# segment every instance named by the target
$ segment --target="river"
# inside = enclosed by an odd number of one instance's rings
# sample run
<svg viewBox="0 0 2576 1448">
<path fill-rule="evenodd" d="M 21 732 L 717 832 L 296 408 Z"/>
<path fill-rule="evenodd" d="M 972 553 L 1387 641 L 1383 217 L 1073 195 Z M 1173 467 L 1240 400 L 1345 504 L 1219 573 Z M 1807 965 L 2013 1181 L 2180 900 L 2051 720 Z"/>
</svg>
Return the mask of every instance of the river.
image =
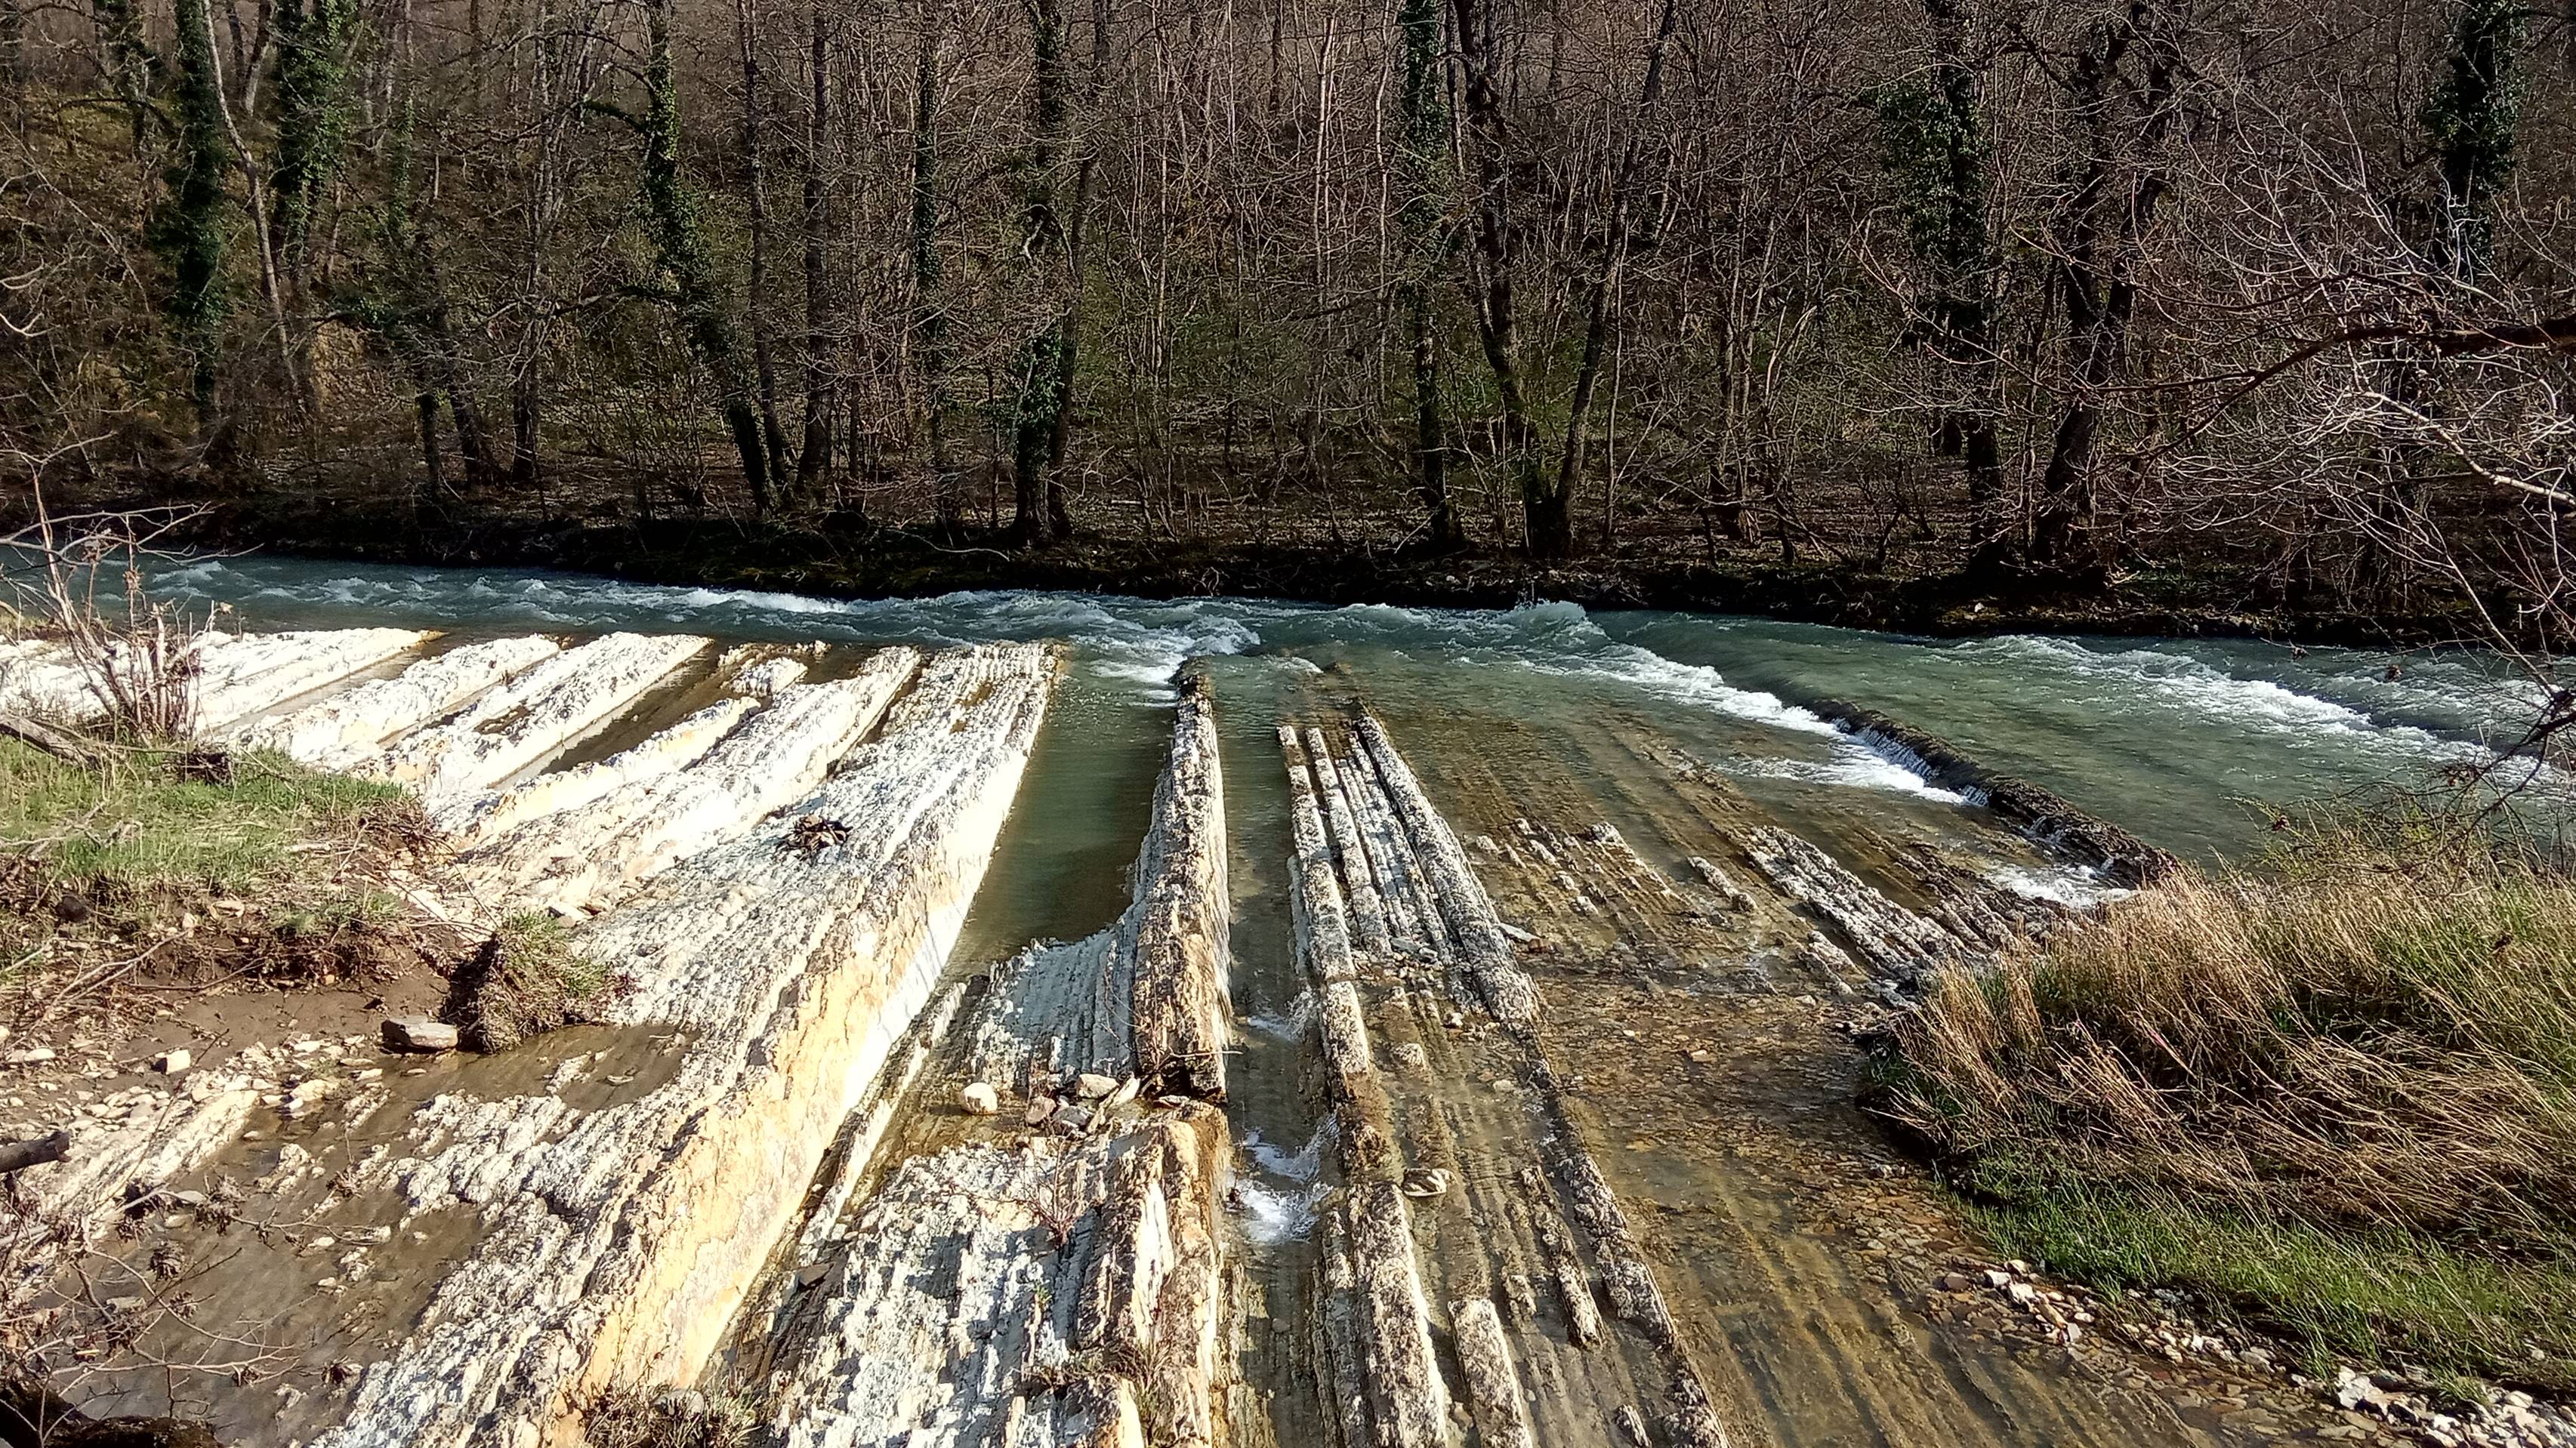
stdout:
<svg viewBox="0 0 2576 1448">
<path fill-rule="evenodd" d="M 1157 782 L 1176 753 L 1185 662 L 1205 670 L 1224 800 L 1211 878 L 1230 915 L 1224 1219 L 1231 1448 L 1328 1442 L 1351 1425 L 1357 1373 L 1384 1428 L 1407 1411 L 1378 1351 L 1344 1339 L 1355 1142 L 1397 1140 L 1413 1225 L 1392 1250 L 1442 1341 L 1502 1302 L 1542 1442 L 1636 1442 L 1621 1411 L 1681 1425 L 1703 1383 L 1736 1442 L 2207 1444 L 2232 1440 L 2197 1392 L 2179 1417 L 2149 1389 L 2114 1398 L 2071 1353 L 2042 1351 L 1976 1293 L 1930 1287 L 1979 1262 L 1974 1236 L 1854 1106 L 1864 1039 L 1920 960 L 1891 969 L 1889 924 L 1959 946 L 1964 922 L 2106 899 L 2114 884 L 1838 729 L 1812 705 L 1844 699 L 1935 733 L 1989 769 L 2019 775 L 2185 859 L 2223 868 L 2267 840 L 2273 807 L 2427 783 L 2517 729 L 2530 692 L 2479 653 L 2389 654 L 2255 642 L 2016 635 L 1940 641 L 1736 617 L 1586 610 L 1563 602 L 1492 612 L 986 591 L 919 600 L 844 600 L 508 570 L 437 570 L 250 556 L 162 566 L 154 589 L 235 629 L 408 625 L 462 638 L 627 631 L 836 646 L 815 674 L 844 676 L 872 646 L 1063 640 L 1071 651 L 943 970 L 972 1011 L 1019 988 L 1021 951 L 1134 921 L 1132 875 L 1158 867 Z M 1314 863 L 1291 872 L 1315 811 L 1302 757 L 1330 748 L 1348 785 L 1315 782 L 1337 807 L 1376 788 L 1420 807 L 1384 836 L 1423 854 L 1398 868 L 1438 949 L 1371 957 L 1358 996 L 1384 1085 L 1364 1101 L 1324 1081 L 1332 1019 L 1316 939 Z M 922 1049 L 868 1178 L 780 1149 L 775 1180 L 810 1187 L 833 1254 L 893 1253 L 902 1184 L 993 1136 L 955 1108 L 970 1048 Z M 700 1314 L 734 1324 L 700 1381 L 764 1392 L 755 1365 L 811 1345 L 794 1316 L 850 1284 L 787 1260 Z M 1460 899 L 1507 930 L 1543 1004 L 1543 1026 L 1481 1024 Z M 537 770 L 623 749 L 708 703 L 714 683 L 703 660 Z M 1585 1264 L 1565 1255 L 1563 1209 L 1583 1223 L 1621 1324 L 1585 1338 Z M 425 1285 L 490 1254 L 425 1236 L 390 1272 Z M 410 1304 L 337 1350 L 400 1362 L 421 1308 Z M 1357 917 L 1378 846 L 1340 832 L 1330 849 Z M 520 1076 L 578 1070 L 586 1038 L 521 1047 Z M 1483 887 L 1424 892 L 1450 829 Z M 755 862 L 733 889 L 757 902 L 774 858 L 735 844 L 704 856 Z M 407 1116 L 391 1112 L 339 1150 L 398 1151 Z M 1641 1309 L 1619 1256 L 1641 1254 L 1664 1295 Z M 903 1260 L 867 1280 L 922 1312 Z M 1625 1202 L 1635 1225 L 1602 1233 L 1590 1188 Z M 261 1308 L 309 1289 L 292 1275 L 243 1289 Z M 312 1423 L 347 1410 L 310 1363 Z M 1019 1133 L 1013 1105 L 996 1138 L 1023 1153 L 1055 1137 Z M 715 1055 L 720 1038 L 650 1037 L 671 1051 Z M 276 1409 L 257 1394 L 219 1405 L 241 1422 Z M 889 1005 L 874 1038 L 919 1028 Z M 969 1421 L 994 1405 L 971 1394 L 946 1400 Z M 616 940 L 617 909 L 585 928 Z M 765 1070 L 766 1046 L 726 1070 Z"/>
</svg>

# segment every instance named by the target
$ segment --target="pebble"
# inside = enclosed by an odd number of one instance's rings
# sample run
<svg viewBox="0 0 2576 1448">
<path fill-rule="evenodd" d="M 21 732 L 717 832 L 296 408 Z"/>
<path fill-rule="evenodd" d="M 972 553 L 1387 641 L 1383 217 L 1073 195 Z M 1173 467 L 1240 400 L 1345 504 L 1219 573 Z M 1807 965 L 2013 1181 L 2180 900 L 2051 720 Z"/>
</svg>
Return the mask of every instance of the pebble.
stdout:
<svg viewBox="0 0 2576 1448">
<path fill-rule="evenodd" d="M 1075 1080 L 1073 1095 L 1082 1100 L 1096 1100 L 1108 1096 L 1118 1089 L 1119 1083 L 1108 1076 L 1086 1072 L 1078 1075 Z"/>
<path fill-rule="evenodd" d="M 385 1018 L 380 1028 L 384 1044 L 391 1050 L 413 1052 L 441 1052 L 456 1049 L 459 1039 L 458 1029 L 454 1025 L 419 1016 Z"/>
<path fill-rule="evenodd" d="M 186 1049 L 174 1049 L 163 1053 L 154 1060 L 153 1069 L 161 1074 L 176 1075 L 188 1071 L 193 1063 L 192 1053 Z"/>
<path fill-rule="evenodd" d="M 979 1081 L 968 1083 L 961 1087 L 958 1094 L 959 1105 L 968 1114 L 978 1116 L 990 1116 L 998 1114 L 1000 1107 L 998 1092 L 991 1084 Z"/>
</svg>

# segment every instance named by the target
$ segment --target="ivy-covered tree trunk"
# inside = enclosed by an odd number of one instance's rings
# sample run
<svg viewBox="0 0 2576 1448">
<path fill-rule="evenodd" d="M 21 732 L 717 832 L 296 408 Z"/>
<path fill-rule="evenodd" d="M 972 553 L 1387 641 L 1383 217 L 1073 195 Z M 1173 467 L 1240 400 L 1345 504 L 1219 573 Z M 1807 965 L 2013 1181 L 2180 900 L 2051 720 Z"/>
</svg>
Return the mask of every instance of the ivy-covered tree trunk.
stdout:
<svg viewBox="0 0 2576 1448">
<path fill-rule="evenodd" d="M 946 0 L 922 0 L 916 58 L 916 98 L 911 193 L 912 332 L 922 391 L 928 457 L 933 475 L 935 524 L 942 536 L 954 538 L 964 527 L 959 473 L 952 460 L 947 436 L 949 337 L 939 239 L 939 55 Z"/>
<path fill-rule="evenodd" d="M 809 495 L 831 465 L 833 400 L 828 361 L 831 331 L 826 252 L 829 218 L 822 160 L 828 143 L 828 32 L 824 9 L 818 2 L 810 13 L 810 93 L 803 169 L 802 259 L 806 329 L 803 363 L 804 414 L 802 443 L 797 458 L 797 486 Z"/>
<path fill-rule="evenodd" d="M 1063 155 L 1068 115 L 1062 0 L 1027 0 L 1033 43 L 1033 141 L 1027 169 L 1027 196 L 1024 235 L 1031 328 L 1018 353 L 1013 417 L 1014 508 L 1013 537 L 1024 545 L 1044 541 L 1056 531 L 1047 493 L 1060 411 L 1065 405 L 1063 384 L 1067 331 L 1065 300 L 1068 242 L 1058 205 L 1058 170 Z"/>
<path fill-rule="evenodd" d="M 672 303 L 689 347 L 717 386 L 722 415 L 734 445 L 758 515 L 770 512 L 769 467 L 766 440 L 729 317 L 719 291 L 694 192 L 683 175 L 680 153 L 683 126 L 670 35 L 670 0 L 652 0 L 648 6 L 647 111 L 641 123 L 644 139 L 642 189 L 652 224 L 659 265 L 670 286 Z"/>
<path fill-rule="evenodd" d="M 1974 17 L 1971 0 L 1923 0 L 1933 39 L 1933 61 L 1924 82 L 1891 86 L 1878 94 L 1883 159 L 1899 186 L 1899 209 L 1914 258 L 1929 285 L 1915 339 L 1960 377 L 1967 405 L 1943 410 L 1936 427 L 1937 451 L 1962 459 L 1967 476 L 1972 529 L 1979 553 L 1987 552 L 2003 530 L 1999 513 L 2002 491 L 1992 254 L 1986 203 L 1990 157 L 1982 118 L 1982 77 L 1969 51 Z"/>
<path fill-rule="evenodd" d="M 358 17 L 356 0 L 280 0 L 277 10 L 276 137 L 270 176 L 273 187 L 272 226 L 284 276 L 300 292 L 309 267 L 310 241 L 316 212 L 336 173 L 347 133 L 350 106 L 345 69 Z"/>
<path fill-rule="evenodd" d="M 2528 7 L 2524 0 L 2461 0 L 2451 29 L 2442 71 L 2419 116 L 2436 153 L 2441 188 L 2436 257 L 2461 280 L 2474 280 L 2492 261 L 2494 207 L 2514 169 L 2522 86 L 2514 61 Z"/>
<path fill-rule="evenodd" d="M 160 63 L 145 40 L 133 0 L 92 0 L 92 17 L 100 53 L 100 65 L 114 95 L 129 113 L 133 148 L 138 161 L 144 156 L 150 118 L 149 98 L 155 72 Z"/>
<path fill-rule="evenodd" d="M 1399 173 L 1403 186 L 1398 217 L 1405 246 L 1398 298 L 1410 346 L 1415 418 L 1414 475 L 1424 515 L 1426 546 L 1435 551 L 1449 551 L 1464 544 L 1464 533 L 1448 494 L 1445 428 L 1441 399 L 1441 351 L 1432 283 L 1447 259 L 1443 219 L 1447 204 L 1447 118 L 1444 97 L 1442 22 L 1437 0 L 1401 0 L 1397 19 L 1402 49 Z"/>
<path fill-rule="evenodd" d="M 212 419 L 221 359 L 222 331 L 231 309 L 224 277 L 228 199 L 224 181 L 230 162 L 206 0 L 176 0 L 174 19 L 174 95 L 178 140 L 167 178 L 167 194 L 154 224 L 154 240 L 169 274 L 165 307 L 179 339 L 189 354 L 191 388 L 202 439 Z"/>
<path fill-rule="evenodd" d="M 1047 458 L 1046 504 L 1051 533 L 1058 538 L 1071 537 L 1073 527 L 1063 475 L 1070 442 L 1086 286 L 1086 243 L 1097 155 L 1100 103 L 1109 63 L 1110 0 L 1092 0 L 1093 51 L 1083 102 L 1084 113 L 1070 206 L 1070 222 L 1065 228 L 1065 273 L 1053 414 Z"/>
<path fill-rule="evenodd" d="M 463 363 L 461 348 L 452 328 L 437 250 L 414 220 L 418 201 L 413 184 L 412 149 L 415 111 L 408 102 L 397 110 L 386 151 L 387 197 L 375 217 L 376 261 L 335 296 L 335 312 L 373 336 L 398 362 L 415 387 L 424 461 L 433 495 L 446 487 L 447 477 L 438 430 L 442 400 L 454 419 L 465 479 L 469 487 L 488 487 L 499 481 L 500 466 Z"/>
<path fill-rule="evenodd" d="M 1527 404 L 1520 355 L 1515 296 L 1515 243 L 1509 221 L 1507 141 L 1502 111 L 1493 0 L 1452 0 L 1467 128 L 1476 170 L 1473 214 L 1477 262 L 1471 292 L 1480 343 L 1496 385 L 1502 415 L 1499 460 L 1521 496 L 1527 548 L 1536 558 L 1564 558 L 1572 552 L 1570 501 L 1535 455 L 1536 433 Z"/>
<path fill-rule="evenodd" d="M 752 0 L 736 0 L 743 103 L 742 151 L 749 220 L 749 272 L 748 303 L 760 421 L 770 484 L 775 493 L 783 496 L 790 487 L 786 436 L 780 421 L 769 305 L 767 269 L 768 223 L 765 193 L 757 22 Z"/>
</svg>

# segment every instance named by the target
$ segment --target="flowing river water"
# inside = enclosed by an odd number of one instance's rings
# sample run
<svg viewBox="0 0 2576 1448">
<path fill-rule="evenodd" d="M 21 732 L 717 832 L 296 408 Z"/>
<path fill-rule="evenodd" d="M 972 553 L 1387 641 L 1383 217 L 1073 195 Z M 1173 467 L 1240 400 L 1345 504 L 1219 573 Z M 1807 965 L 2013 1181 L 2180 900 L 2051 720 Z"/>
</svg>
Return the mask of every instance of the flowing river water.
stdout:
<svg viewBox="0 0 2576 1448">
<path fill-rule="evenodd" d="M 1612 1444 L 1622 1394 L 1676 1414 L 1698 1376 L 1737 1443 L 2227 1442 L 2228 1426 L 1922 1310 L 1926 1274 L 1973 1247 L 1953 1220 L 1882 1184 L 1892 1155 L 1851 1104 L 1857 1057 L 1829 1018 L 1871 990 L 1841 952 L 1798 949 L 1813 922 L 1772 903 L 1731 917 L 1656 905 L 1776 824 L 1901 901 L 1932 907 L 1914 856 L 1927 849 L 2005 898 L 2090 904 L 2112 883 L 1996 828 L 1982 809 L 1840 730 L 1810 704 L 1845 699 L 1903 720 L 2192 862 L 2224 866 L 2266 838 L 2268 806 L 2423 782 L 2514 730 L 2526 689 L 2474 654 L 2412 656 L 2234 641 L 2017 636 L 1939 642 L 1755 619 L 1532 606 L 1504 613 L 1011 593 L 858 602 L 511 571 L 433 570 L 252 557 L 165 568 L 154 589 L 244 630 L 400 625 L 469 638 L 630 631 L 838 647 L 821 676 L 878 646 L 1062 640 L 1070 659 L 944 973 L 974 983 L 1036 942 L 1079 940 L 1120 920 L 1172 741 L 1183 664 L 1205 671 L 1223 769 L 1225 886 L 1232 908 L 1229 1257 L 1241 1277 L 1227 1440 L 1240 1445 L 1326 1443 L 1342 1430 L 1320 1293 L 1342 1250 L 1326 1231 L 1354 1118 L 1336 1115 L 1317 1055 L 1317 999 L 1291 858 L 1297 808 L 1277 731 L 1368 710 L 1401 749 L 1428 800 L 1472 846 L 1499 917 L 1528 942 L 1553 1054 L 1535 1068 L 1435 1010 L 1373 1007 L 1369 1028 L 1432 1084 L 1391 1087 L 1407 1158 L 1463 1177 L 1452 1220 L 1417 1202 L 1415 1220 L 1433 1314 L 1547 1274 L 1549 1230 L 1528 1223 L 1510 1163 L 1581 1156 L 1637 1221 L 1678 1327 L 1630 1345 L 1614 1374 L 1567 1323 L 1517 1307 L 1537 1441 Z M 625 717 L 542 767 L 606 757 L 709 702 L 706 674 L 683 671 Z M 888 1151 L 925 1153 L 949 1135 L 897 1126 Z M 432 1277 L 455 1265 L 424 1259 L 376 1269 Z"/>
</svg>

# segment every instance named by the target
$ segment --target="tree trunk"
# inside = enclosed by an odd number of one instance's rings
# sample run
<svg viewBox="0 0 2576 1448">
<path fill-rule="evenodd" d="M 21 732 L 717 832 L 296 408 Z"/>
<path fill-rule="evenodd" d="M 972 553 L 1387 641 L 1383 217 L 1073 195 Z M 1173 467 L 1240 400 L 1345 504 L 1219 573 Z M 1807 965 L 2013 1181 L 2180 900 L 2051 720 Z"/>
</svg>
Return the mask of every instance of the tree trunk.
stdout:
<svg viewBox="0 0 2576 1448">
<path fill-rule="evenodd" d="M 922 381 L 927 442 L 933 476 L 936 525 L 941 535 L 954 539 L 964 528 L 960 473 L 952 461 L 946 430 L 948 354 L 948 331 L 938 238 L 938 55 L 947 0 L 923 0 L 918 35 L 911 222 L 914 338 Z"/>
<path fill-rule="evenodd" d="M 176 0 L 174 44 L 178 152 L 170 173 L 173 196 L 166 221 L 157 236 L 174 283 L 168 311 L 190 360 L 191 387 L 201 439 L 212 430 L 224 324 L 230 314 L 230 297 L 224 284 L 226 147 L 208 0 Z M 118 13 L 131 17 L 122 3 Z"/>
<path fill-rule="evenodd" d="M 1415 417 L 1414 474 L 1425 522 L 1425 547 L 1438 553 L 1463 546 L 1464 533 L 1448 493 L 1445 430 L 1441 404 L 1441 354 L 1431 282 L 1445 254 L 1446 148 L 1441 22 L 1436 0 L 1402 0 L 1398 19 L 1403 49 L 1400 171 L 1404 186 L 1399 218 L 1404 236 L 1403 274 L 1398 290 L 1411 348 Z"/>
<path fill-rule="evenodd" d="M 735 0 L 743 98 L 742 151 L 748 210 L 748 306 L 763 449 L 772 495 L 782 497 L 789 493 L 788 450 L 780 419 L 767 283 L 767 225 L 761 119 L 757 21 L 752 0 Z"/>
<path fill-rule="evenodd" d="M 430 493 L 435 494 L 445 491 L 447 484 L 439 427 L 439 393 L 432 387 L 422 387 L 415 399 L 424 464 Z"/>
<path fill-rule="evenodd" d="M 1656 119 L 1661 94 L 1664 63 L 1677 21 L 1677 0 L 1665 0 L 1655 37 L 1650 44 L 1638 108 L 1611 191 L 1612 199 L 1600 265 L 1592 281 L 1582 353 L 1570 402 L 1565 444 L 1553 492 L 1560 510 L 1571 502 L 1587 465 L 1589 416 L 1613 319 L 1612 308 L 1631 241 L 1631 218 L 1646 156 L 1647 134 Z M 1611 542 L 1611 510 L 1604 506 L 1603 544 Z"/>
<path fill-rule="evenodd" d="M 2058 240 L 2059 290 L 2065 299 L 2074 363 L 2067 397 L 2042 478 L 2030 549 L 2032 564 L 2083 580 L 2100 576 L 2110 563 L 2110 543 L 2096 533 L 2100 505 L 2096 458 L 2107 391 L 2123 370 L 2128 330 L 2138 299 L 2137 266 L 2143 240 L 2169 183 L 2154 156 L 2171 126 L 2189 0 L 2136 0 L 2078 58 L 2068 81 L 2071 103 L 2087 149 Z M 2146 51 L 2145 74 L 2134 91 L 2140 116 L 2126 185 L 2119 183 L 2112 129 L 2118 68 L 2133 42 Z"/>
<path fill-rule="evenodd" d="M 809 113 L 803 172 L 803 263 L 807 330 L 803 364 L 804 404 L 803 442 L 798 457 L 798 487 L 809 496 L 830 467 L 832 446 L 832 400 L 827 361 L 830 340 L 826 253 L 828 212 L 823 173 L 823 158 L 828 137 L 828 55 L 826 18 L 818 3 L 811 16 Z"/>
<path fill-rule="evenodd" d="M 674 305 L 690 347 L 718 387 L 721 414 L 738 455 L 756 515 L 766 516 L 771 508 L 767 440 L 715 280 L 713 263 L 699 225 L 696 198 L 681 172 L 680 149 L 682 123 L 670 37 L 670 0 L 650 0 L 648 7 L 647 115 L 644 119 L 643 191 L 653 221 L 660 266 L 672 285 Z"/>
<path fill-rule="evenodd" d="M 1023 546 L 1045 541 L 1053 531 L 1047 494 L 1048 462 L 1053 455 L 1060 408 L 1066 321 L 1063 286 L 1055 280 L 1065 268 L 1068 245 L 1058 207 L 1057 171 L 1066 138 L 1067 106 L 1062 0 L 1027 0 L 1033 43 L 1033 140 L 1029 165 L 1024 247 L 1028 263 L 1028 300 L 1034 325 L 1020 352 L 1013 422 L 1014 506 L 1012 537 Z"/>
<path fill-rule="evenodd" d="M 1477 262 L 1470 290 L 1480 343 L 1495 382 L 1502 413 L 1501 463 L 1521 495 L 1528 550 L 1538 558 L 1568 557 L 1572 546 L 1569 503 L 1534 457 L 1535 432 L 1527 407 L 1521 370 L 1514 293 L 1514 245 L 1509 226 L 1508 175 L 1493 26 L 1495 0 L 1452 0 L 1465 115 L 1476 172 L 1474 223 Z"/>
<path fill-rule="evenodd" d="M 1066 274 L 1052 424 L 1048 446 L 1046 501 L 1051 532 L 1059 539 L 1070 537 L 1073 530 L 1063 477 L 1073 418 L 1073 400 L 1085 288 L 1085 246 L 1097 153 L 1097 127 L 1109 56 L 1109 0 L 1094 0 L 1092 18 L 1094 46 L 1084 100 L 1083 127 L 1066 237 Z"/>
</svg>

